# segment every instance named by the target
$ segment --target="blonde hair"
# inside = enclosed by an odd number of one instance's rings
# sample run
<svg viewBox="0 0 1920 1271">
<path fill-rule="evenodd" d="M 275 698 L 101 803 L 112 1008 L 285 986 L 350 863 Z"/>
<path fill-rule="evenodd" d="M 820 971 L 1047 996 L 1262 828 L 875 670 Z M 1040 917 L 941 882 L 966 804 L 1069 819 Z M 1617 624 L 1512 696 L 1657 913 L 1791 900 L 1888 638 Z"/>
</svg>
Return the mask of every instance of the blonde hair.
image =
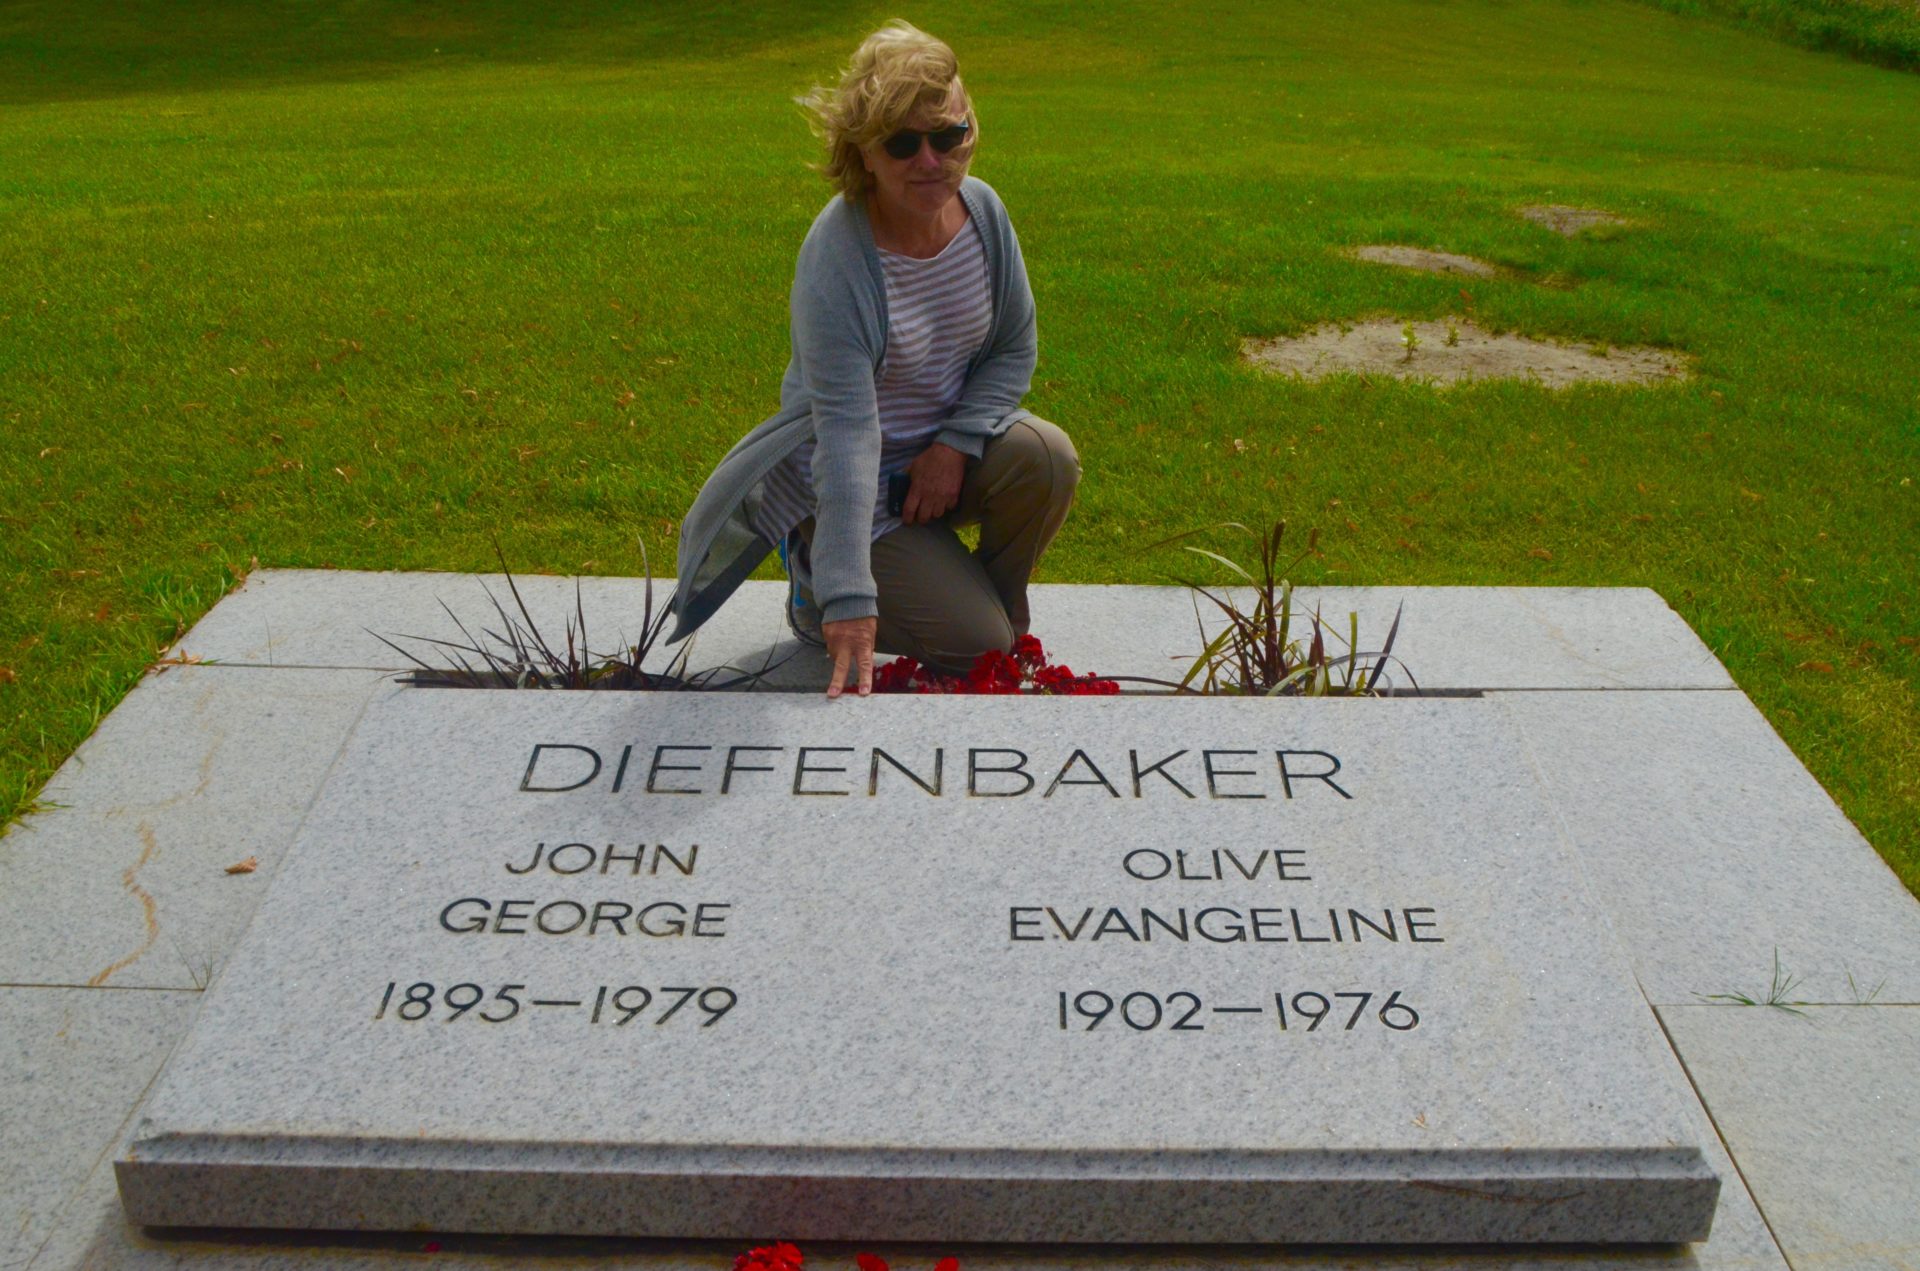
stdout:
<svg viewBox="0 0 1920 1271">
<path fill-rule="evenodd" d="M 970 162 L 979 140 L 978 123 L 958 71 L 956 56 L 947 44 L 900 19 L 892 19 L 862 41 L 835 87 L 817 86 L 794 101 L 807 112 L 812 132 L 826 144 L 826 162 L 808 165 L 820 173 L 850 202 L 858 202 L 873 188 L 874 179 L 863 163 L 861 150 L 899 131 L 918 106 L 942 107 L 957 89 L 970 130 L 966 142 L 940 159 L 943 165 L 957 164 L 963 171 Z"/>
</svg>

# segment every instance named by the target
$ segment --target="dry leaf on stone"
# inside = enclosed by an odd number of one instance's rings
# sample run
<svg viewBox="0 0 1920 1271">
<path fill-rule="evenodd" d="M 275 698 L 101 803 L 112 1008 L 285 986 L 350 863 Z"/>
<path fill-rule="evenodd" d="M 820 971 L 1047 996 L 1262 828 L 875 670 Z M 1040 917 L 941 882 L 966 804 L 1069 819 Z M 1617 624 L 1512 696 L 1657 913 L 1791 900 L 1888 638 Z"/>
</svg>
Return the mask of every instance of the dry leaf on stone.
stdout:
<svg viewBox="0 0 1920 1271">
<path fill-rule="evenodd" d="M 201 655 L 178 651 L 169 656 L 160 656 L 148 669 L 158 676 L 164 674 L 171 668 L 177 666 L 187 666 L 203 664 L 205 660 Z M 155 652 L 165 655 L 168 646 L 162 646 Z"/>
<path fill-rule="evenodd" d="M 257 857 L 249 856 L 248 858 L 227 867 L 224 872 L 229 875 L 248 874 L 256 871 L 258 863 Z"/>
</svg>

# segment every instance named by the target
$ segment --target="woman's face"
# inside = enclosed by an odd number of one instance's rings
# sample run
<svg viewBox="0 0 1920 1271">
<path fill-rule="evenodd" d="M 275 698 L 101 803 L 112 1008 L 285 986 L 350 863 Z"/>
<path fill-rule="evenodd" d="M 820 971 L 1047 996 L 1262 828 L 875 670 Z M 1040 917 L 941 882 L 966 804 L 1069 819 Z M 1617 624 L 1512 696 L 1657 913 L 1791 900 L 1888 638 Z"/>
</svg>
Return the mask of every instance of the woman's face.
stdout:
<svg viewBox="0 0 1920 1271">
<path fill-rule="evenodd" d="M 862 149 L 864 164 L 875 180 L 875 197 L 896 213 L 922 218 L 938 214 L 955 195 L 966 172 L 972 149 L 971 139 L 942 156 L 923 137 L 918 151 L 908 160 L 894 159 L 878 141 Z M 902 127 L 922 134 L 967 120 L 966 105 L 963 96 L 956 88 L 942 106 L 918 105 Z"/>
</svg>

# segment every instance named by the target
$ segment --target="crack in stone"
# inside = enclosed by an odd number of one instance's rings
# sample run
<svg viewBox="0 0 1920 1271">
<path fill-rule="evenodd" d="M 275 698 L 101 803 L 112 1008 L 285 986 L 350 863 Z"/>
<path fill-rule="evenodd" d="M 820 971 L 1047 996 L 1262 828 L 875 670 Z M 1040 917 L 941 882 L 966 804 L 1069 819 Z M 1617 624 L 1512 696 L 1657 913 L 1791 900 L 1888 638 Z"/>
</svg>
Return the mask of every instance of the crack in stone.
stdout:
<svg viewBox="0 0 1920 1271">
<path fill-rule="evenodd" d="M 146 930 L 146 938 L 135 951 L 101 971 L 87 982 L 88 987 L 100 987 L 111 976 L 136 962 L 150 951 L 158 939 L 157 905 L 153 897 L 136 880 L 139 872 L 157 852 L 157 843 L 152 827 L 143 821 L 138 829 L 145 846 L 137 862 L 123 873 L 123 884 L 126 890 L 141 902 Z"/>
</svg>

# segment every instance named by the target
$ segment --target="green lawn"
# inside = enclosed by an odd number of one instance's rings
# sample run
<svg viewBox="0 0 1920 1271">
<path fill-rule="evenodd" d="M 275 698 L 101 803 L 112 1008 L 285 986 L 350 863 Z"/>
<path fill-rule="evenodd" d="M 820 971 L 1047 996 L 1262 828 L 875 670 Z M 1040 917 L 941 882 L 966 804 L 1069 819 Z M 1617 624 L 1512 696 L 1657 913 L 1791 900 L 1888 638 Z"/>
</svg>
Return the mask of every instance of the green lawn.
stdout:
<svg viewBox="0 0 1920 1271">
<path fill-rule="evenodd" d="M 1041 359 L 1030 406 L 1073 431 L 1088 468 L 1081 502 L 1045 567 L 1049 581 L 1164 581 L 1172 564 L 1141 545 L 1206 520 L 1284 518 L 1323 529 L 1325 552 L 1298 580 L 1358 584 L 1651 585 L 1689 621 L 1911 888 L 1920 878 L 1920 78 L 1628 2 L 1249 4 L 963 5 L 912 16 L 956 45 L 984 127 L 976 173 L 998 187 L 1016 219 L 1040 309 Z M 362 0 L 333 7 L 5 4 L 0 17 L 0 820 L 15 815 L 163 646 L 251 565 L 483 570 L 497 534 L 517 570 L 634 574 L 638 534 L 667 569 L 677 520 L 713 459 L 776 403 L 793 250 L 827 194 L 791 96 L 831 73 L 887 9 L 848 17 L 684 4 L 532 16 L 532 5 Z M 1699 378 L 1660 390 L 1435 389 L 1386 381 L 1306 385 L 1257 377 L 1236 364 L 1239 339 L 1380 313 L 1426 318 L 1453 311 L 1535 334 L 1686 349 Z M 1371 241 L 1463 251 L 1578 286 L 1447 280 L 1346 262 L 1331 249 Z M 1635 218 L 1635 228 L 1564 241 L 1510 213 L 1533 201 L 1599 204 Z"/>
</svg>

